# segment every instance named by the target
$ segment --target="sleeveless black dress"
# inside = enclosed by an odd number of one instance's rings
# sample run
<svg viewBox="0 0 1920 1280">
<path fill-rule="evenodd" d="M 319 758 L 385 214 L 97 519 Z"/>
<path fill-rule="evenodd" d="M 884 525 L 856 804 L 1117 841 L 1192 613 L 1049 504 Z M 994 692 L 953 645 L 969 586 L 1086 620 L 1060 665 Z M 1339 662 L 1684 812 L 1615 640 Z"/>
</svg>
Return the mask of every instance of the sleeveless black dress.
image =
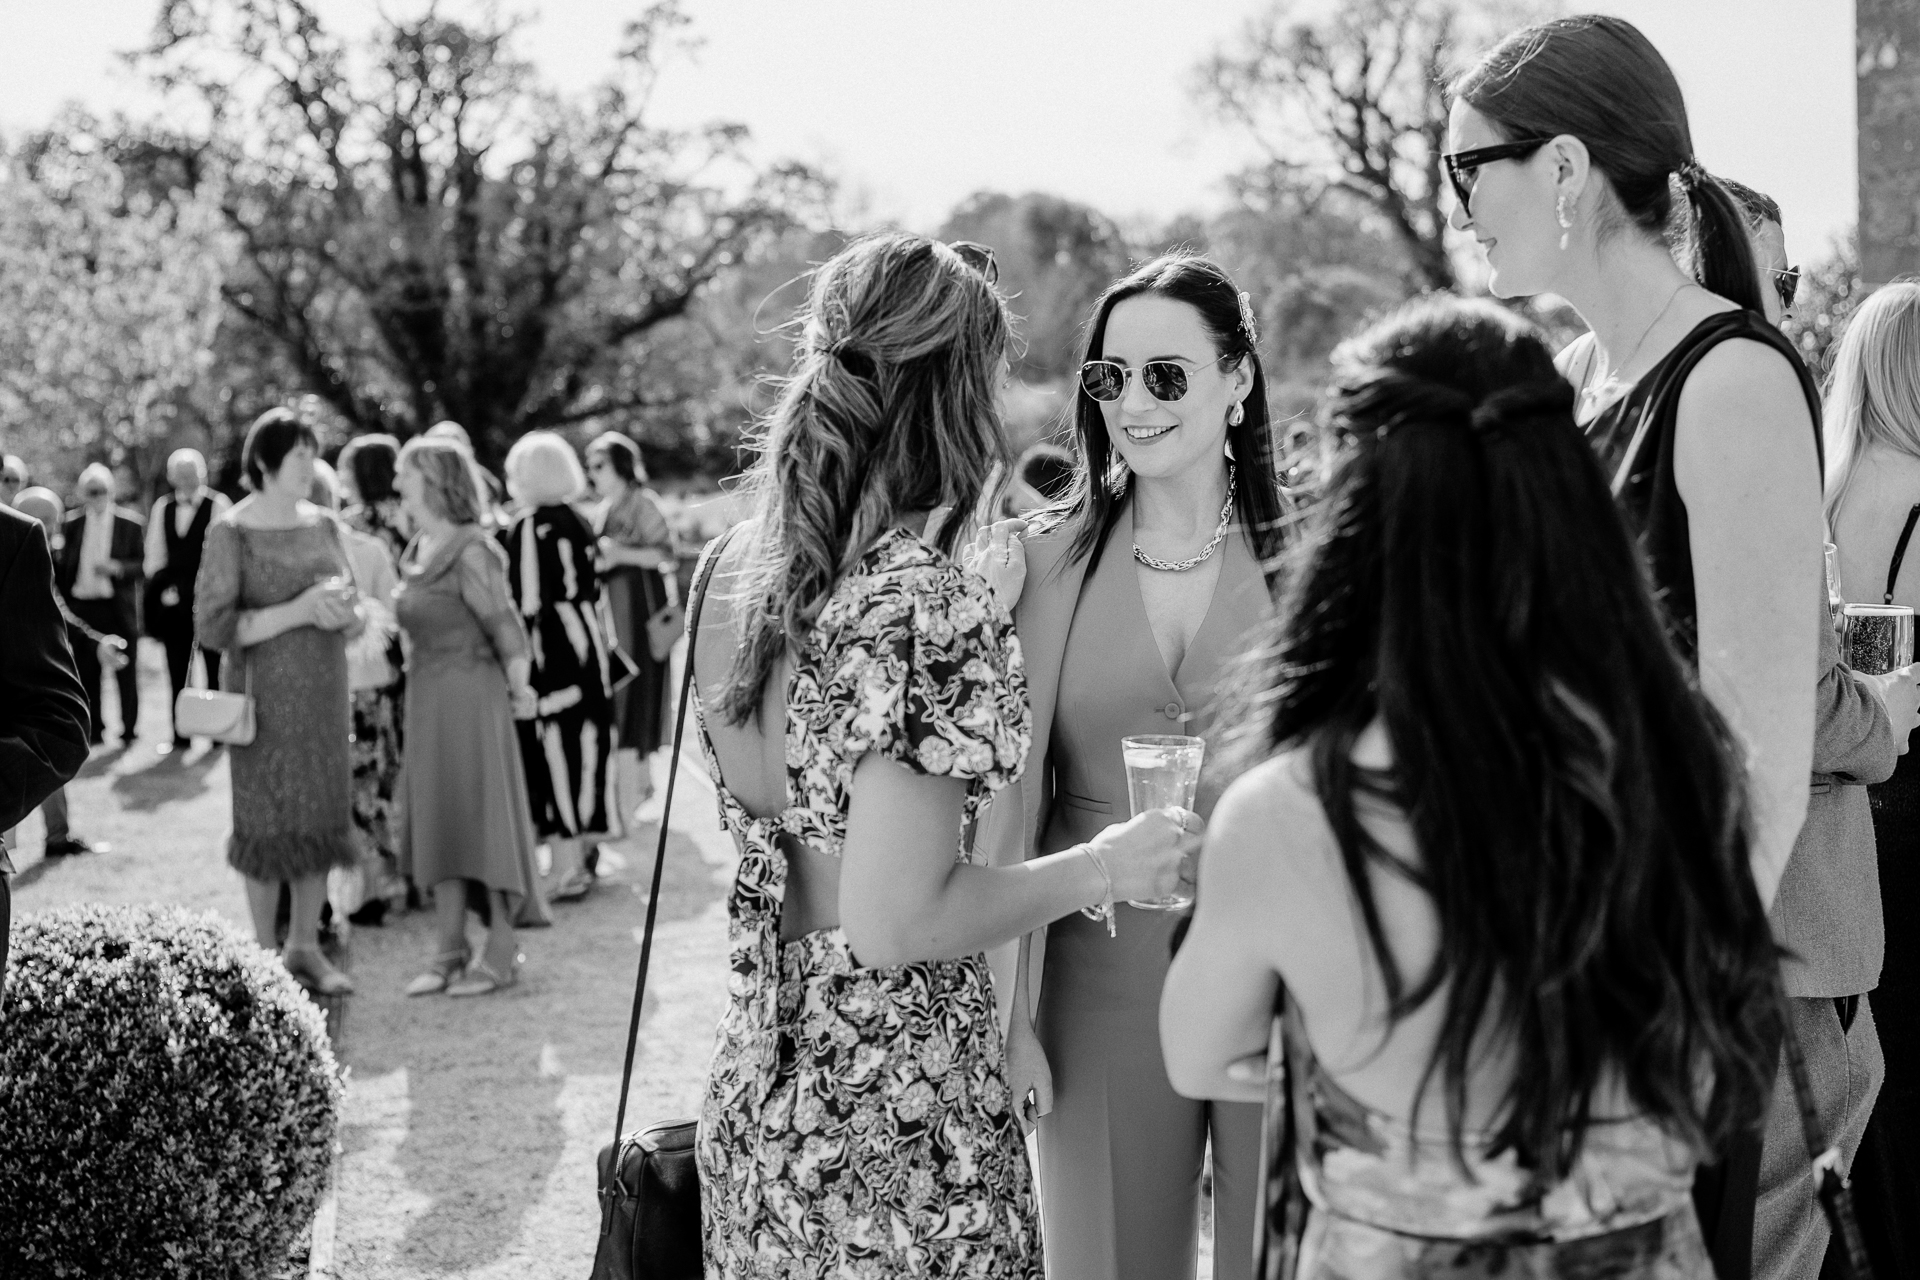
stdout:
<svg viewBox="0 0 1920 1280">
<path fill-rule="evenodd" d="M 1886 1066 L 1885 1079 L 1851 1170 L 1857 1215 L 1877 1276 L 1920 1276 L 1920 1233 L 1914 1219 L 1920 1212 L 1920 931 L 1896 926 L 1887 930 L 1880 983 L 1869 995 Z M 1920 908 L 1920 759 L 1911 751 L 1900 757 L 1894 775 L 1884 783 L 1867 787 L 1875 835 L 1884 915 L 1890 922 L 1911 920 L 1907 907 Z M 1883 600 L 1891 605 L 1901 565 L 1920 514 L 1919 503 L 1909 513 L 1889 566 Z"/>
<path fill-rule="evenodd" d="M 1677 410 L 1685 382 L 1703 357 L 1724 340 L 1750 339 L 1777 349 L 1794 368 L 1813 418 L 1816 449 L 1820 448 L 1820 401 L 1818 388 L 1793 345 L 1757 313 L 1737 309 L 1704 318 L 1624 396 L 1597 414 L 1584 429 L 1606 472 L 1614 478 L 1617 503 L 1644 556 L 1674 642 L 1687 662 L 1697 665 L 1697 609 L 1687 510 L 1678 491 L 1675 470 Z M 1694 1199 L 1719 1280 L 1744 1280 L 1751 1275 L 1754 1222 L 1765 1116 L 1750 1131 L 1739 1135 L 1712 1165 L 1703 1166 L 1696 1178 Z"/>
</svg>

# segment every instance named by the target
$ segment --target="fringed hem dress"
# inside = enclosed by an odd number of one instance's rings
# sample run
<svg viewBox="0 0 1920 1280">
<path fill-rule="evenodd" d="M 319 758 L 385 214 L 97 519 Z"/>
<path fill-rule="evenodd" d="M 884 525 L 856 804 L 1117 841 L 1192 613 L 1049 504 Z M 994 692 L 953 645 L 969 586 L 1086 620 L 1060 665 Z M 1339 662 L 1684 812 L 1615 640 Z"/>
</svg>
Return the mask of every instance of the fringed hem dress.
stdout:
<svg viewBox="0 0 1920 1280">
<path fill-rule="evenodd" d="M 352 824 L 348 667 L 344 634 L 303 625 L 246 648 L 236 638 L 240 613 L 288 603 L 319 581 L 350 575 L 343 533 L 334 515 L 317 511 L 312 520 L 287 528 L 253 528 L 222 514 L 208 530 L 195 590 L 195 630 L 202 648 L 226 652 L 221 681 L 225 690 L 252 694 L 257 732 L 253 742 L 230 750 L 233 827 L 227 850 L 228 863 L 248 878 L 268 882 L 300 879 L 356 864 L 358 848 Z"/>
<path fill-rule="evenodd" d="M 729 902 L 730 998 L 720 1024 L 697 1139 L 708 1280 L 921 1276 L 1040 1280 L 1042 1260 L 1032 1176 L 1004 1076 L 991 976 L 984 955 L 887 967 L 862 967 L 838 926 L 782 943 L 778 934 L 788 862 L 777 844 L 783 835 L 838 857 L 844 842 L 853 771 L 870 750 L 925 774 L 965 779 L 964 822 L 974 821 L 992 792 L 1020 774 L 1031 737 L 1020 649 L 1009 618 L 979 582 L 914 536 L 896 528 L 881 537 L 837 586 L 793 666 L 787 689 L 788 808 L 773 818 L 753 818 L 725 787 L 699 702 L 695 705 L 724 824 L 743 852 Z M 971 860 L 955 830 L 956 860 Z"/>
<path fill-rule="evenodd" d="M 459 526 L 428 555 L 417 537 L 403 559 L 395 612 L 409 639 L 406 715 L 407 748 L 399 783 L 402 869 L 423 889 L 457 879 L 505 893 L 518 924 L 550 924 L 534 863 L 535 839 L 505 664 L 528 653 L 528 644 L 508 592 L 504 552 L 476 525 Z"/>
</svg>

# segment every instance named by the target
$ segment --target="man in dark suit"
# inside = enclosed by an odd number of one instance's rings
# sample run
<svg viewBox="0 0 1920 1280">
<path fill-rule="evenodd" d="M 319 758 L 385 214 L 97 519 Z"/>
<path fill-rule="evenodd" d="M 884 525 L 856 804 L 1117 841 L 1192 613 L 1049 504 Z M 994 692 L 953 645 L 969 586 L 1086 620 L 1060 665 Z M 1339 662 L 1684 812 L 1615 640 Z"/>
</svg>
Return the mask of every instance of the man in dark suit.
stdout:
<svg viewBox="0 0 1920 1280">
<path fill-rule="evenodd" d="M 0 506 L 0 635 L 0 989 L 3 993 L 10 918 L 10 878 L 13 870 L 4 835 L 78 771 L 87 758 L 91 729 L 86 702 L 55 595 L 53 570 L 44 533 L 36 520 Z"/>
<path fill-rule="evenodd" d="M 147 632 L 161 641 L 166 651 L 173 705 L 189 679 L 194 629 L 194 590 L 207 527 L 232 505 L 226 497 L 206 485 L 206 461 L 196 449 L 178 449 L 168 459 L 167 476 L 173 490 L 154 504 L 146 527 L 144 621 Z M 203 651 L 208 687 L 219 688 L 219 653 Z M 175 730 L 171 745 L 160 750 L 184 750 L 189 742 Z"/>
<path fill-rule="evenodd" d="M 65 520 L 63 546 L 56 567 L 56 582 L 74 615 L 93 629 L 128 640 L 126 659 L 116 672 L 121 707 L 121 741 L 129 746 L 136 737 L 139 706 L 135 641 L 139 634 L 139 599 L 144 559 L 144 522 L 138 514 L 113 504 L 114 479 L 107 467 L 96 463 L 82 471 L 77 487 L 84 506 Z M 94 743 L 102 742 L 101 666 L 97 647 L 70 636 L 75 662 L 86 693 Z"/>
</svg>

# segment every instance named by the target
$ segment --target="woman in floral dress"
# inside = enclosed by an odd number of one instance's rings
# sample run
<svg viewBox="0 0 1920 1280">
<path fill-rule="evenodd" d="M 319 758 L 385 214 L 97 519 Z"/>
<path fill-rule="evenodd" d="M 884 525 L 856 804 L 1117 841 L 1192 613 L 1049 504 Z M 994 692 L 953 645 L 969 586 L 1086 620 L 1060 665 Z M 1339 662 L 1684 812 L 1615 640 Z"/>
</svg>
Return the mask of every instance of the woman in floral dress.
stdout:
<svg viewBox="0 0 1920 1280">
<path fill-rule="evenodd" d="M 693 651 L 700 725 L 726 825 L 742 855 L 728 907 L 731 979 L 698 1130 L 707 1274 L 712 1280 L 911 1275 L 1039 1278 L 1042 1266 L 1028 1158 L 1004 1080 L 992 982 L 983 952 L 1069 912 L 1172 891 L 1200 826 L 1194 814 L 1163 808 L 1103 831 L 1090 843 L 1011 868 L 976 866 L 961 834 L 1025 762 L 1030 730 L 1019 646 L 1003 601 L 1018 582 L 986 582 L 954 561 L 969 530 L 933 510 L 975 511 L 991 461 L 1005 452 L 993 404 L 1008 331 L 1007 308 L 986 274 L 943 244 L 889 233 L 855 242 L 817 272 L 795 369 L 773 414 L 755 478 L 756 517 L 717 550 Z M 1011 562 L 1006 521 L 964 544 L 981 573 Z"/>
<path fill-rule="evenodd" d="M 367 878 L 366 898 L 350 917 L 355 924 L 380 925 L 388 911 L 407 905 L 407 880 L 399 874 L 397 793 L 404 750 L 404 711 L 406 691 L 402 648 L 392 614 L 391 581 L 412 532 L 395 486 L 399 444 L 390 434 L 367 434 L 350 439 L 337 457 L 337 473 L 341 500 L 346 504 L 340 516 L 359 546 L 354 554 L 379 563 L 369 544 L 377 544 L 386 554 L 386 566 L 376 574 L 381 589 L 364 586 L 387 644 L 383 664 L 366 655 L 368 666 L 385 666 L 380 678 L 356 681 L 352 693 L 353 822 L 365 859 L 370 856 L 383 874 Z"/>
</svg>

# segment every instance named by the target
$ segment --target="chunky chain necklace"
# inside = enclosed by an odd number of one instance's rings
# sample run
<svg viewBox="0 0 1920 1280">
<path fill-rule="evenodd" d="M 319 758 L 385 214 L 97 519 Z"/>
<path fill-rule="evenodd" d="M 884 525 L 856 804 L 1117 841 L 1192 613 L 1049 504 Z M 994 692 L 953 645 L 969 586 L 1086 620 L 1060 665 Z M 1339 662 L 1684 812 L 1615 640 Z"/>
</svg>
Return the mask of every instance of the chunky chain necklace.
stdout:
<svg viewBox="0 0 1920 1280">
<path fill-rule="evenodd" d="M 1147 553 L 1136 542 L 1133 547 L 1134 558 L 1141 564 L 1156 570 L 1172 572 L 1184 572 L 1194 569 L 1209 559 L 1226 537 L 1234 503 L 1236 482 L 1236 468 L 1230 463 L 1227 494 L 1221 510 L 1217 528 L 1212 537 L 1196 555 L 1188 559 L 1175 561 L 1162 560 Z"/>
</svg>

